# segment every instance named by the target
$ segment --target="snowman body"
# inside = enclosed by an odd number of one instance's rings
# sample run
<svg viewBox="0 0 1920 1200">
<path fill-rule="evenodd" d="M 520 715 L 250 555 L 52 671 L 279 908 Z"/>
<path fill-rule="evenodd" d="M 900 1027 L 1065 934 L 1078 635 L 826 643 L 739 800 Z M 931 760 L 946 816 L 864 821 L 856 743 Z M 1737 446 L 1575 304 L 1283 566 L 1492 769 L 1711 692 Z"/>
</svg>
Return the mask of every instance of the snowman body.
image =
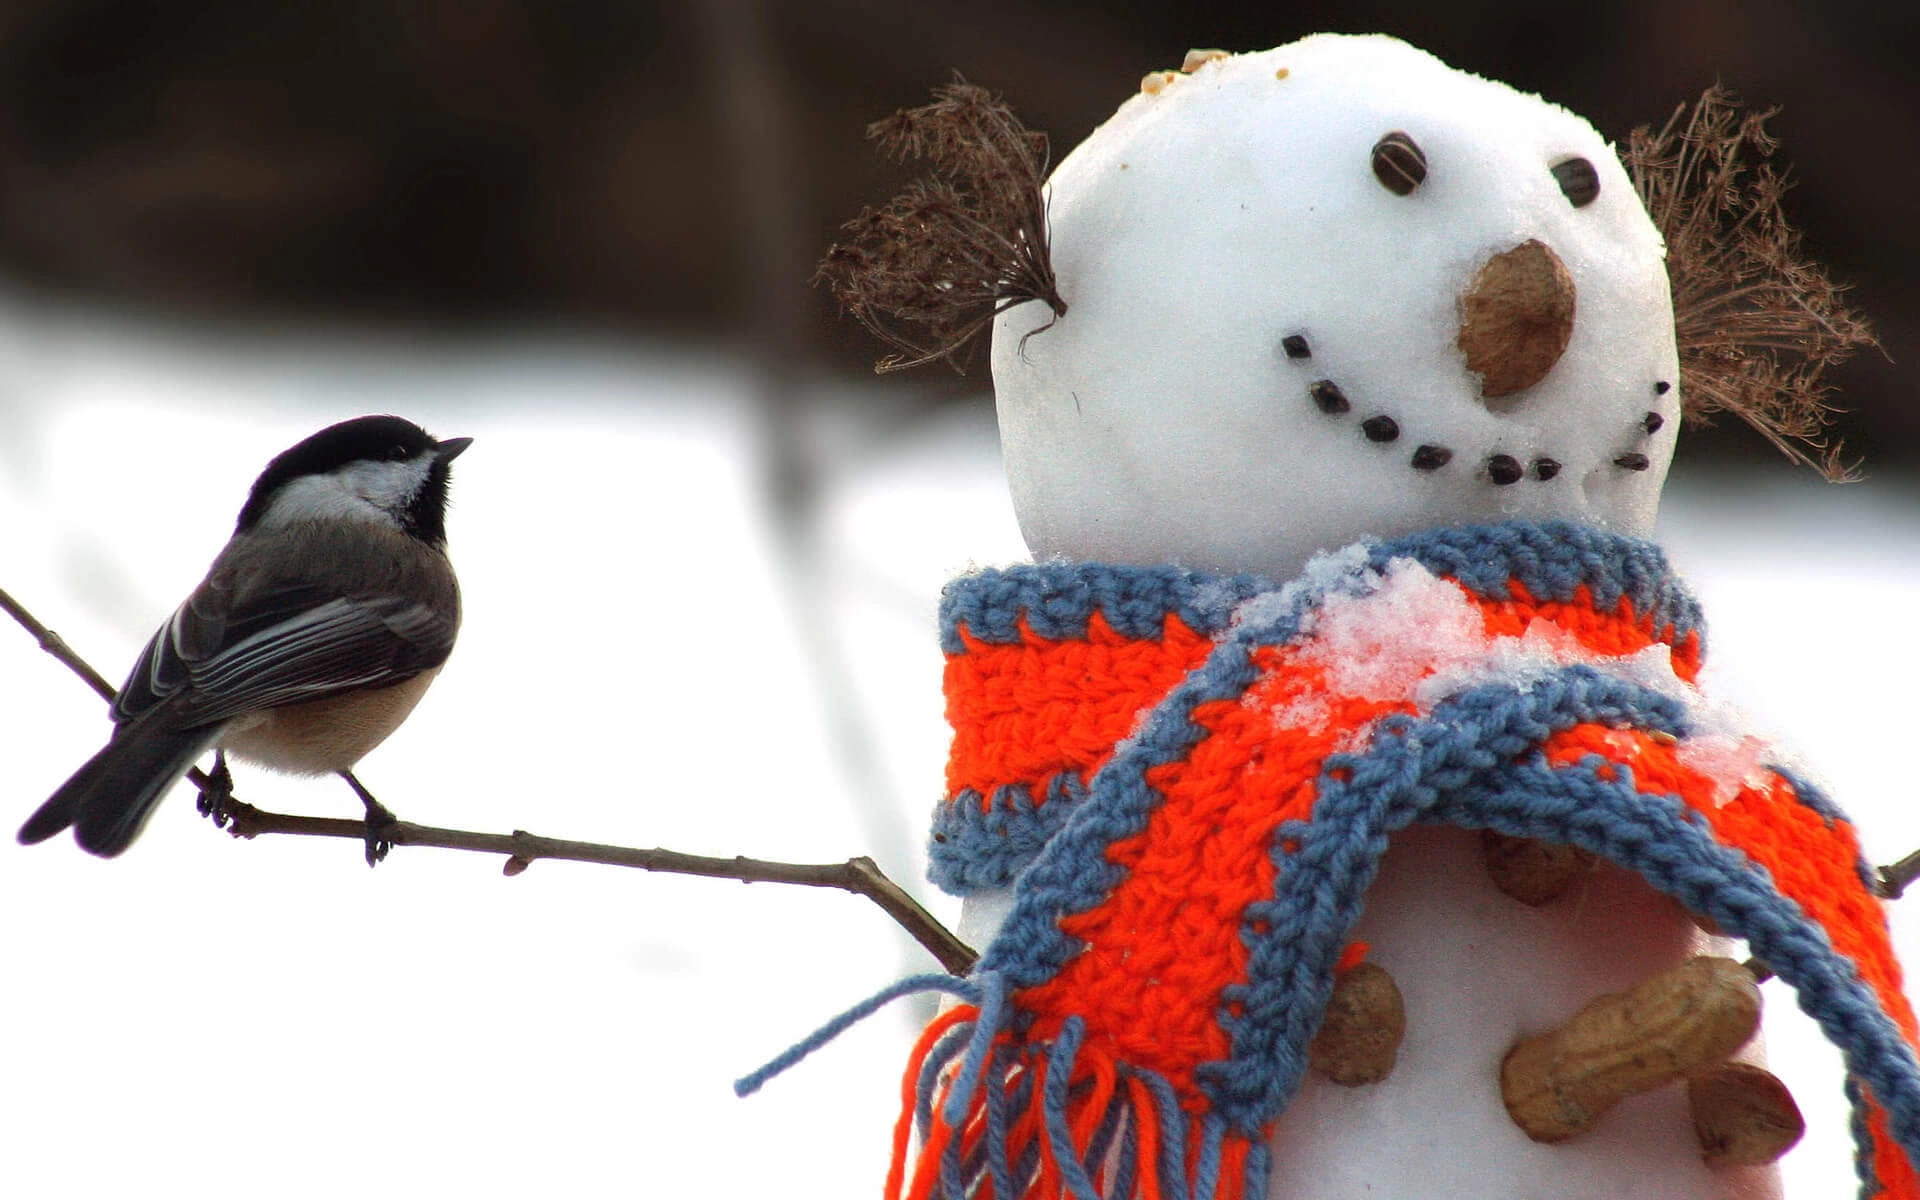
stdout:
<svg viewBox="0 0 1920 1200">
<path fill-rule="evenodd" d="M 1028 303 L 1002 314 L 994 332 L 993 368 L 1003 447 L 1020 524 L 1034 556 L 1294 578 L 1313 555 L 1358 541 L 1510 518 L 1573 520 L 1636 537 L 1650 533 L 1679 418 L 1678 366 L 1661 242 L 1615 155 L 1585 121 L 1538 99 L 1452 69 L 1391 38 L 1319 36 L 1268 52 L 1203 60 L 1190 72 L 1158 76 L 1059 166 L 1048 185 L 1052 258 L 1066 314 Z M 1395 837 L 1354 934 L 1405 995 L 1407 1030 L 1393 1074 L 1379 1083 L 1347 1088 L 1310 1075 L 1275 1127 L 1267 1195 L 1290 1200 L 1352 1200 L 1381 1193 L 1478 1200 L 1769 1197 L 1779 1193 L 1770 1168 L 1707 1169 L 1675 1087 L 1630 1100 L 1587 1136 L 1562 1146 L 1530 1142 L 1501 1106 L 1500 1059 L 1517 1039 L 1701 951 L 1702 936 L 1685 912 L 1630 873 L 1600 866 L 1555 903 L 1529 909 L 1492 886 L 1471 831 L 1415 827 Z M 985 946 L 1006 915 L 1010 891 L 968 896 L 960 933 Z"/>
</svg>

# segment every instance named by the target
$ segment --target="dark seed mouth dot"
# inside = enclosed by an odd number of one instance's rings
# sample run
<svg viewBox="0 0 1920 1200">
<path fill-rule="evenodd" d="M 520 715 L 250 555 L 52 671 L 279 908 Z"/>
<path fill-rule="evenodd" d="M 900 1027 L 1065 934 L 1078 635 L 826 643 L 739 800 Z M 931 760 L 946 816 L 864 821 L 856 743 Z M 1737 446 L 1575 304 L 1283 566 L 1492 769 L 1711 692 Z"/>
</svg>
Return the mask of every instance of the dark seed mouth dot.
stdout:
<svg viewBox="0 0 1920 1200">
<path fill-rule="evenodd" d="M 1671 382 L 1664 380 L 1659 380 L 1654 385 L 1654 392 L 1658 395 L 1666 395 L 1671 389 Z"/>
<path fill-rule="evenodd" d="M 1400 431 L 1397 423 L 1390 416 L 1380 415 L 1366 419 L 1362 424 L 1362 429 L 1368 440 L 1375 442 L 1390 442 L 1397 439 Z"/>
<path fill-rule="evenodd" d="M 1321 411 L 1328 414 L 1336 414 L 1348 412 L 1351 406 L 1341 389 L 1330 380 L 1319 380 L 1310 385 L 1310 393 Z"/>
<path fill-rule="evenodd" d="M 1311 352 L 1307 339 L 1301 335 L 1286 335 L 1282 340 L 1282 346 L 1288 358 L 1296 360 L 1311 358 Z"/>
<path fill-rule="evenodd" d="M 1546 457 L 1535 459 L 1532 466 L 1536 479 L 1543 481 L 1551 480 L 1562 470 L 1562 464 L 1556 460 Z"/>
<path fill-rule="evenodd" d="M 1487 460 L 1488 474 L 1494 484 L 1504 486 L 1515 483 L 1523 477 L 1524 471 L 1518 460 L 1508 455 L 1494 455 Z"/>
<path fill-rule="evenodd" d="M 1650 467 L 1650 460 L 1647 455 L 1639 453 L 1626 453 L 1613 460 L 1614 464 L 1625 469 L 1635 471 L 1644 471 Z"/>
<path fill-rule="evenodd" d="M 1648 411 L 1641 423 L 1649 435 L 1657 432 L 1663 427 L 1665 420 L 1663 416 L 1656 412 Z"/>
<path fill-rule="evenodd" d="M 1435 470 L 1447 464 L 1452 458 L 1452 451 L 1444 447 L 1427 444 L 1418 447 L 1411 459 L 1411 464 L 1415 469 L 1425 471 Z"/>
</svg>

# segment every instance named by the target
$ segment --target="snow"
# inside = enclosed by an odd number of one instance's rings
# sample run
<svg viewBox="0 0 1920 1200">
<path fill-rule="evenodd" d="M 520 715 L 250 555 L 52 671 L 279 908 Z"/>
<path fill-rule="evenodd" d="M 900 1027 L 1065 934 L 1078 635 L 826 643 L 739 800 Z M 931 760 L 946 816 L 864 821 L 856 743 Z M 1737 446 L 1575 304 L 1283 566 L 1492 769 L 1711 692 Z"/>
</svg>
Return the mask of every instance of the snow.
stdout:
<svg viewBox="0 0 1920 1200">
<path fill-rule="evenodd" d="M 0 583 L 115 676 L 212 558 L 261 464 L 296 439 L 350 412 L 399 411 L 441 435 L 477 437 L 455 468 L 450 536 L 469 611 L 453 661 L 406 727 L 367 760 L 365 778 L 403 817 L 457 826 L 828 862 L 868 851 L 951 921 L 956 905 L 921 885 L 918 853 L 882 844 L 923 835 L 945 760 L 934 611 L 940 585 L 967 566 L 1023 557 L 986 412 L 956 413 L 888 438 L 843 437 L 824 525 L 831 604 L 892 801 L 882 814 L 857 813 L 824 741 L 806 665 L 791 649 L 767 532 L 756 511 L 743 368 L 707 353 L 516 340 L 452 347 L 375 346 L 321 339 L 181 340 L 16 311 L 0 314 L 0 344 L 32 341 L 36 353 L 0 359 L 11 380 L 0 452 Z M 182 789 L 126 857 L 101 863 L 65 843 L 0 847 L 0 957 L 8 964 L 0 1063 L 0 1194 L 63 1200 L 191 1186 L 209 1200 L 259 1196 L 775 1194 L 795 1197 L 877 1195 L 914 1015 L 898 1005 L 743 1103 L 729 1083 L 842 1007 L 930 965 L 861 900 L 830 894 L 549 863 L 507 880 L 487 857 L 405 850 L 369 873 L 355 844 L 280 838 L 239 845 L 205 825 Z M 1662 532 L 1703 601 L 1713 630 L 1709 674 L 1821 767 L 1880 862 L 1920 845 L 1901 749 L 1920 644 L 1898 617 L 1920 608 L 1920 493 L 1895 479 L 1835 490 L 1779 471 L 1772 484 L 1680 477 Z M 25 636 L 0 625 L 0 717 L 18 819 L 98 746 L 104 707 Z M 1771 1066 L 1792 1084 L 1811 1131 L 1784 1163 L 1790 1197 L 1851 1193 L 1839 1063 L 1777 983 L 1767 985 Z M 241 795 L 292 811 L 349 816 L 357 804 L 342 787 L 242 774 Z M 1423 1172 L 1467 1170 L 1475 1148 L 1448 1144 L 1417 1165 Z M 1896 908 L 1900 944 L 1920 953 L 1920 925 Z M 554 614 L 557 574 L 574 597 Z"/>
<path fill-rule="evenodd" d="M 456 466 L 449 534 L 468 609 L 455 656 L 408 726 L 366 760 L 360 775 L 402 817 L 436 824 L 812 862 L 868 853 L 913 888 L 944 754 L 934 603 L 952 573 L 1041 553 L 1295 576 L 1315 551 L 1464 518 L 1555 514 L 1646 532 L 1672 448 L 1677 374 L 1658 246 L 1613 155 L 1583 120 L 1382 38 L 1318 38 L 1263 54 L 1216 59 L 1134 98 L 1056 173 L 1051 219 L 1067 316 L 1043 335 L 1040 305 L 1011 310 L 997 325 L 994 370 L 1013 504 L 987 423 L 963 416 L 886 437 L 849 418 L 819 433 L 831 452 L 819 599 L 883 793 L 874 803 L 823 705 L 793 576 L 760 507 L 749 372 L 715 353 L 509 338 L 478 346 L 377 345 L 257 332 L 246 344 L 61 318 L 0 299 L 0 357 L 12 430 L 0 443 L 0 581 L 113 676 L 205 569 L 261 463 L 306 433 L 355 412 L 394 411 L 475 445 Z M 87 1197 L 190 1185 L 197 1195 L 870 1194 L 879 1187 L 915 1011 L 902 1004 L 742 1104 L 728 1085 L 834 1012 L 930 962 L 864 901 L 833 894 L 541 862 L 512 880 L 482 856 L 404 850 L 369 874 L 355 844 L 274 838 L 241 847 L 210 830 L 176 792 L 130 854 L 106 864 L 59 843 L 2 849 L 0 952 L 13 967 L 0 1052 L 0 1194 Z M 1394 848 L 1360 932 L 1420 1013 L 1391 1085 L 1353 1091 L 1311 1084 L 1283 1124 L 1275 1188 L 1310 1180 L 1314 1200 L 1379 1193 L 1487 1199 L 1490 1174 L 1523 1196 L 1768 1196 L 1771 1172 L 1704 1177 L 1671 1091 L 1632 1102 L 1577 1145 L 1533 1146 L 1488 1101 L 1483 1074 L 1513 1039 L 1691 949 L 1686 919 L 1628 877 L 1602 872 L 1578 903 L 1525 912 L 1491 892 L 1463 834 L 1418 830 Z M 1711 691 L 1737 695 L 1820 764 L 1881 862 L 1920 844 L 1899 754 L 1920 648 L 1898 620 L 1920 601 L 1920 522 L 1911 492 L 1882 486 L 1779 508 L 1724 500 L 1725 484 L 1676 491 L 1666 525 L 1717 629 Z M 1337 596 L 1320 616 L 1355 689 L 1415 696 L 1497 665 L 1556 663 L 1564 646 L 1476 635 L 1457 593 L 1396 564 L 1371 596 Z M 1455 345 L 1459 297 L 1488 258 L 1531 238 L 1555 249 L 1580 296 L 1572 340 L 1551 373 L 1520 395 L 1488 399 Z M 22 817 L 105 736 L 100 703 L 24 636 L 0 637 L 1 726 Z M 1777 985 L 1768 985 L 1773 1062 L 1808 1113 L 1811 1134 L 1782 1168 L 1790 1196 L 1851 1190 L 1838 1066 Z M 358 807 L 342 788 L 245 774 L 240 795 L 269 808 L 346 816 Z M 1417 137 L 1431 173 L 1406 197 L 1378 185 L 1367 153 L 1389 129 Z M 1420 679 L 1404 646 L 1377 633 L 1412 622 L 1456 646 L 1445 681 Z M 1594 163 L 1601 197 L 1574 208 L 1548 169 L 1571 154 Z M 1560 474 L 1499 487 L 1487 475 L 1490 455 L 1560 462 Z M 1702 759 L 1736 778 L 1758 753 L 1719 715 L 1730 740 Z M 958 925 L 984 940 L 1005 896 L 971 900 Z M 1336 378 L 1354 410 L 1323 413 L 1307 387 Z M 1426 442 L 1454 450 L 1449 467 L 1416 472 L 1407 457 Z M 1675 687 L 1670 664 L 1654 652 L 1622 666 Z M 1387 413 L 1400 439 L 1363 438 L 1359 422 Z M 1351 550 L 1306 567 L 1313 582 L 1355 561 Z M 1920 949 L 1920 924 L 1897 913 L 1900 945 Z M 1314 582 L 1255 603 L 1296 607 Z M 1311 341 L 1307 361 L 1280 349 L 1291 333 Z M 1644 472 L 1613 465 L 1629 449 L 1649 454 Z"/>
<path fill-rule="evenodd" d="M 1585 121 L 1545 101 L 1460 72 L 1392 38 L 1319 35 L 1263 53 L 1218 56 L 1154 77 L 1058 166 L 1047 187 L 1053 264 L 1066 312 L 1028 302 L 997 319 L 992 363 L 1001 438 L 1019 528 L 1034 555 L 1321 579 L 1357 552 L 1314 558 L 1367 538 L 1513 516 L 1574 519 L 1641 536 L 1652 532 L 1678 425 L 1678 366 L 1662 244 L 1614 153 Z M 1487 879 L 1468 835 L 1419 832 L 1386 858 L 1358 936 L 1407 993 L 1410 1024 L 1401 1064 L 1386 1082 L 1350 1092 L 1311 1079 L 1278 1128 L 1268 1195 L 1296 1200 L 1348 1200 L 1373 1191 L 1520 1200 L 1530 1197 L 1765 1197 L 1779 1192 L 1774 1170 L 1707 1171 L 1676 1096 L 1651 1097 L 1566 1150 L 1530 1144 L 1501 1109 L 1496 1066 L 1514 1040 L 1698 952 L 1701 939 L 1685 913 L 1619 873 L 1596 875 L 1577 903 L 1521 921 Z M 1494 672 L 1525 678 L 1583 657 L 1548 635 L 1492 639 L 1462 592 L 1409 562 L 1335 589 L 1309 620 L 1333 692 L 1428 704 Z M 1690 758 L 1733 794 L 1773 752 L 1678 678 L 1663 646 L 1609 665 L 1686 702 L 1715 736 Z M 1491 321 L 1489 280 L 1501 271 L 1529 272 L 1539 304 Z M 1325 717 L 1316 697 L 1286 694 L 1273 704 L 1276 725 L 1317 726 Z M 1297 612 L 1313 585 L 1297 584 L 1251 603 L 1239 618 Z M 1007 898 L 969 898 L 962 922 L 989 931 Z M 1563 185 L 1558 169 L 1576 158 L 1591 164 L 1598 196 Z M 1536 332 L 1555 323 L 1567 335 L 1542 353 Z M 1506 381 L 1502 368 L 1538 355 L 1539 367 Z M 1378 148 L 1395 143 L 1398 170 L 1382 172 Z"/>
<path fill-rule="evenodd" d="M 1016 512 L 1033 552 L 1293 577 L 1313 551 L 1455 521 L 1561 514 L 1639 534 L 1650 529 L 1676 426 L 1677 364 L 1660 242 L 1613 151 L 1582 118 L 1502 85 L 1450 70 L 1431 56 L 1388 38 L 1317 36 L 1274 50 L 1213 60 L 1155 92 L 1136 95 L 1058 165 L 1049 187 L 1053 263 L 1068 310 L 1056 323 L 1044 303 L 1021 304 L 999 317 L 995 331 L 994 384 Z M 1578 294 L 1572 341 L 1543 381 L 1519 394 L 1489 401 L 1456 346 L 1460 300 L 1487 259 L 1536 238 L 1562 259 Z M 1368 167 L 1374 142 L 1395 129 L 1412 134 L 1429 160 L 1428 179 L 1407 197 L 1388 192 Z M 1572 155 L 1589 159 L 1602 181 L 1598 200 L 1576 209 L 1561 192 L 1549 168 Z M 1485 464 L 1495 454 L 1562 464 L 1554 478 L 1494 485 Z M 1334 380 L 1353 406 L 1342 415 L 1322 413 L 1308 392 L 1317 380 Z M 1451 449 L 1449 464 L 1426 472 L 1409 465 L 1418 445 Z M 1370 441 L 1360 424 L 1382 414 L 1398 423 L 1396 441 Z M 1646 452 L 1649 469 L 1632 472 L 1613 463 L 1624 452 Z M 1290 359 L 1281 342 L 1304 335 L 1311 357 Z M 1665 422 L 1657 435 L 1640 425 L 1651 411 Z"/>
</svg>

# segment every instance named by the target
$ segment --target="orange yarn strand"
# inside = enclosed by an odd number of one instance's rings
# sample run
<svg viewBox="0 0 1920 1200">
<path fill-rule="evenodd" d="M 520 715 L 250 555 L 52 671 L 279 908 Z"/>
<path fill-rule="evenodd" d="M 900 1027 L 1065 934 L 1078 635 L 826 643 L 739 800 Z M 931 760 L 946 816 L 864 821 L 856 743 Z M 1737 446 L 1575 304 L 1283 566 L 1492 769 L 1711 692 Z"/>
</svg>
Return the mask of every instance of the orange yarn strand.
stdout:
<svg viewBox="0 0 1920 1200">
<path fill-rule="evenodd" d="M 1139 1200 L 1161 1200 L 1159 1185 L 1159 1142 L 1160 1134 L 1158 1116 L 1151 1093 L 1143 1081 L 1131 1075 L 1126 1082 L 1132 1102 L 1131 1119 L 1136 1122 L 1137 1134 L 1136 1141 L 1137 1159 L 1136 1182 Z"/>
<path fill-rule="evenodd" d="M 883 1194 L 889 1200 L 897 1200 L 905 1173 L 905 1165 L 910 1145 L 920 1076 L 927 1056 L 945 1033 L 956 1025 L 978 1016 L 978 1009 L 970 1005 L 958 1005 L 935 1019 L 923 1030 L 911 1050 L 901 1084 L 901 1111 L 894 1129 L 891 1160 Z M 941 1123 L 936 1115 L 935 1127 Z"/>
</svg>

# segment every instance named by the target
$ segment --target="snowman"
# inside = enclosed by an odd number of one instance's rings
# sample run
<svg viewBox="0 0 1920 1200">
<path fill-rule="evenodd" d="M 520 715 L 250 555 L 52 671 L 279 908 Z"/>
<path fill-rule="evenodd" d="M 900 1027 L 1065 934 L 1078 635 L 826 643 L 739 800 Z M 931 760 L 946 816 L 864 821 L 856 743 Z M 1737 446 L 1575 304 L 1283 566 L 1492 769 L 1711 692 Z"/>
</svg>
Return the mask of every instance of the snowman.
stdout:
<svg viewBox="0 0 1920 1200">
<path fill-rule="evenodd" d="M 1852 831 L 1836 808 L 1699 693 L 1702 615 L 1649 538 L 1681 418 L 1681 365 L 1662 239 L 1618 157 L 1582 118 L 1387 38 L 1321 35 L 1259 54 L 1193 53 L 1182 70 L 1157 73 L 1047 179 L 1042 217 L 1017 234 L 1033 293 L 1001 303 L 992 326 L 992 372 L 1008 478 L 1033 565 L 979 572 L 951 584 L 941 612 L 953 754 L 931 841 L 934 881 L 965 898 L 960 932 L 984 957 L 914 1053 L 916 1148 L 897 1144 L 894 1184 L 906 1196 L 1247 1197 L 1776 1197 L 1774 1159 L 1798 1134 L 1791 1100 L 1759 1063 L 1757 969 L 1724 956 L 1742 940 L 1842 1048 L 1853 1078 L 1864 1195 L 1914 1197 L 1920 1125 L 1914 1024 Z"/>
</svg>

